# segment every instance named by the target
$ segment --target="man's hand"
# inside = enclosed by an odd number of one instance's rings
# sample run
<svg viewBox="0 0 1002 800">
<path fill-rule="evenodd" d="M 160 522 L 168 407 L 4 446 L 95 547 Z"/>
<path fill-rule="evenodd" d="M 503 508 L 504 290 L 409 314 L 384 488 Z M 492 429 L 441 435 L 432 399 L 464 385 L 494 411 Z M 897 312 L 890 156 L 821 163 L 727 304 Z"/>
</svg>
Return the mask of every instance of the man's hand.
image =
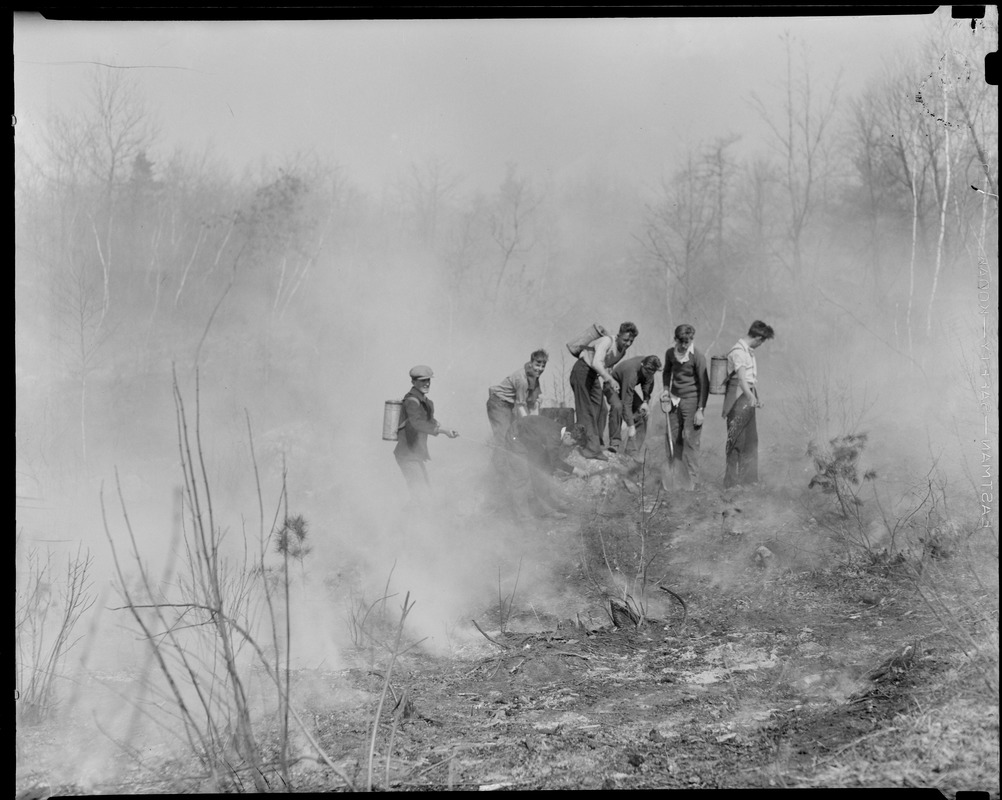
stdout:
<svg viewBox="0 0 1002 800">
<path fill-rule="evenodd" d="M 638 411 L 641 417 L 646 418 L 649 413 L 649 407 L 647 402 L 643 402 Z"/>
<path fill-rule="evenodd" d="M 448 429 L 450 430 L 443 430 L 443 432 L 449 439 L 456 438 L 460 435 L 456 430 Z"/>
<path fill-rule="evenodd" d="M 663 390 L 660 396 L 660 400 L 663 404 L 669 402 L 671 396 L 669 390 Z"/>
<path fill-rule="evenodd" d="M 608 383 L 611 390 L 613 394 L 618 394 L 621 388 L 619 382 L 614 378 L 610 376 Z"/>
<path fill-rule="evenodd" d="M 702 426 L 704 422 L 704 413 L 703 409 L 697 409 L 694 416 L 694 426 L 698 428 Z"/>
<path fill-rule="evenodd" d="M 572 473 L 573 477 L 586 477 L 588 473 L 579 467 L 574 467 Z"/>
<path fill-rule="evenodd" d="M 629 439 L 635 438 L 636 434 L 636 425 L 630 425 L 627 430 L 627 434 Z"/>
</svg>

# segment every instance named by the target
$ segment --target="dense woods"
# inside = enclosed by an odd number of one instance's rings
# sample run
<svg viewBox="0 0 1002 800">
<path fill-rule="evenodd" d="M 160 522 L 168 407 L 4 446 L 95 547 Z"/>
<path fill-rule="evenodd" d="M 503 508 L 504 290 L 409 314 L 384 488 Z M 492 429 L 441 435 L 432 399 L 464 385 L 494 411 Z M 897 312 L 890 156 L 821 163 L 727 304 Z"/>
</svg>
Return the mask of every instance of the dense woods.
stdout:
<svg viewBox="0 0 1002 800">
<path fill-rule="evenodd" d="M 154 112 L 127 71 L 96 67 L 88 97 L 48 121 L 43 142 L 16 143 L 15 175 L 18 389 L 24 416 L 44 409 L 46 434 L 21 448 L 27 463 L 45 461 L 45 440 L 72 443 L 78 464 L 91 456 L 94 427 L 135 419 L 150 381 L 164 380 L 172 361 L 207 368 L 233 389 L 281 385 L 286 396 L 309 403 L 304 379 L 338 348 L 356 351 L 374 336 L 385 347 L 404 334 L 406 315 L 382 307 L 406 296 L 422 309 L 422 323 L 454 339 L 457 359 L 471 355 L 458 332 L 522 326 L 530 340 L 558 346 L 583 318 L 614 313 L 637 320 L 649 348 L 657 351 L 680 318 L 695 323 L 705 346 L 720 332 L 760 316 L 802 340 L 852 332 L 863 334 L 887 356 L 923 364 L 932 344 L 976 326 L 975 312 L 958 319 L 957 308 L 975 309 L 979 265 L 997 254 L 997 90 L 984 82 L 979 38 L 945 27 L 912 62 L 891 64 L 856 97 L 813 79 L 809 57 L 796 40 L 786 37 L 785 96 L 779 107 L 753 100 L 771 135 L 754 151 L 732 130 L 690 149 L 681 164 L 652 164 L 649 185 L 632 187 L 598 170 L 559 185 L 509 164 L 500 186 L 473 187 L 443 159 L 430 155 L 376 196 L 353 183 L 350 165 L 325 164 L 310 156 L 265 160 L 239 175 L 228 174 L 208 156 L 163 147 Z"/>
</svg>

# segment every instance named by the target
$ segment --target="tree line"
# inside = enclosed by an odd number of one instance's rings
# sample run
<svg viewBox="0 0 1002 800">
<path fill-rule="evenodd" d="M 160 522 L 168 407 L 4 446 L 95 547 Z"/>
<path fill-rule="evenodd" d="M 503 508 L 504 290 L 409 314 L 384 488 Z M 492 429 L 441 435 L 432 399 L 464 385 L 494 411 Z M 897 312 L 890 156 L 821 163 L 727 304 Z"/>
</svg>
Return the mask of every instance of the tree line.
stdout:
<svg viewBox="0 0 1002 800">
<path fill-rule="evenodd" d="M 439 157 L 417 162 L 378 196 L 359 188 L 345 167 L 298 155 L 231 175 L 206 155 L 165 149 L 139 86 L 122 70 L 96 70 L 84 105 L 47 121 L 43 138 L 31 148 L 15 145 L 15 190 L 17 325 L 39 333 L 42 358 L 19 366 L 25 377 L 52 386 L 86 461 L 91 393 L 129 377 L 162 377 L 178 352 L 205 366 L 248 353 L 258 376 L 283 380 L 344 331 L 330 321 L 331 309 L 356 306 L 385 281 L 435 282 L 434 311 L 454 318 L 457 329 L 498 320 L 544 326 L 555 340 L 614 303 L 663 342 L 677 321 L 693 322 L 708 341 L 732 320 L 769 319 L 784 328 L 824 334 L 849 319 L 912 358 L 940 331 L 936 318 L 958 288 L 976 284 L 978 253 L 997 253 L 998 175 L 998 90 L 986 84 L 976 37 L 962 39 L 945 29 L 920 49 L 913 62 L 890 65 L 856 96 L 844 97 L 837 82 L 819 87 L 800 43 L 786 36 L 782 102 L 776 106 L 751 98 L 769 132 L 768 141 L 748 156 L 741 135 L 728 131 L 693 147 L 652 186 L 638 187 L 598 174 L 562 184 L 536 179 L 510 163 L 499 186 L 469 190 L 465 178 Z"/>
</svg>

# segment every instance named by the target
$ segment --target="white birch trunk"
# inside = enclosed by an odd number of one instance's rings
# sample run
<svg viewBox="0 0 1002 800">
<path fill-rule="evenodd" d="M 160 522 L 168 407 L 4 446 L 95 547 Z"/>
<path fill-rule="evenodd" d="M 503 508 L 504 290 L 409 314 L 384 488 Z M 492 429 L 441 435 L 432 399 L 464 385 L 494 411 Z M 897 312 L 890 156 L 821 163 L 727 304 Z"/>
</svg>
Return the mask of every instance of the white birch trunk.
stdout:
<svg viewBox="0 0 1002 800">
<path fill-rule="evenodd" d="M 943 246 L 945 235 L 947 209 L 950 190 L 951 172 L 950 137 L 949 108 L 949 85 L 944 82 L 944 112 L 943 116 L 945 160 L 946 161 L 944 187 L 940 212 L 940 223 L 934 272 L 927 311 L 927 321 L 926 330 L 928 336 L 932 330 L 932 313 L 942 261 Z"/>
</svg>

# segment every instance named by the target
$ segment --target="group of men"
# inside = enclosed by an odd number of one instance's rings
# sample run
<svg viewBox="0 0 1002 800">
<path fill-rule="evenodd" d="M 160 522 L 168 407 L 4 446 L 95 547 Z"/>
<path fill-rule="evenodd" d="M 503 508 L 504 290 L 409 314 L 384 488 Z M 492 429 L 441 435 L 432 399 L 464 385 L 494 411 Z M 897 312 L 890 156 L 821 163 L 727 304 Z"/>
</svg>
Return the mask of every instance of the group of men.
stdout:
<svg viewBox="0 0 1002 800">
<path fill-rule="evenodd" d="M 574 393 L 576 417 L 586 428 L 586 443 L 582 449 L 585 458 L 608 459 L 607 452 L 634 455 L 641 451 L 645 440 L 655 373 L 662 370 L 662 391 L 659 399 L 667 418 L 665 442 L 668 474 L 683 473 L 687 489 L 694 490 L 699 486 L 700 441 L 710 389 L 706 355 L 694 345 L 695 329 L 691 324 L 680 324 L 674 330 L 674 345 L 665 352 L 663 365 L 656 355 L 623 358 L 639 333 L 633 322 L 623 322 L 616 336 L 606 335 L 593 341 L 580 352 L 569 379 Z M 722 415 L 727 421 L 725 488 L 757 483 L 757 427 L 755 411 L 762 405 L 758 397 L 755 350 L 775 335 L 772 327 L 757 319 L 728 353 L 726 386 Z M 627 437 L 625 446 L 621 445 L 624 422 Z M 608 439 L 605 424 L 606 414 L 608 418 Z"/>
<path fill-rule="evenodd" d="M 642 450 L 646 435 L 655 375 L 662 372 L 662 390 L 659 401 L 667 416 L 666 435 L 666 470 L 672 475 L 679 464 L 684 468 L 689 489 L 695 489 L 698 483 L 700 438 L 706 405 L 709 397 L 709 378 L 705 356 L 694 346 L 695 328 L 687 324 L 676 326 L 673 347 L 666 351 L 663 363 L 656 355 L 623 358 L 638 334 L 636 325 L 624 321 L 615 337 L 607 335 L 584 348 L 571 372 L 570 382 L 574 392 L 576 417 L 584 423 L 587 433 L 584 458 L 605 460 L 613 453 L 634 456 Z M 625 421 L 626 444 L 622 444 L 622 429 Z M 604 424 L 608 416 L 608 437 Z"/>
<path fill-rule="evenodd" d="M 585 475 L 584 471 L 569 465 L 565 456 L 576 445 L 586 459 L 607 460 L 612 453 L 636 458 L 644 448 L 656 373 L 662 372 L 662 390 L 659 400 L 667 419 L 665 442 L 667 475 L 682 474 L 687 489 L 698 489 L 700 440 L 711 387 L 705 354 L 694 345 L 695 329 L 687 323 L 675 327 L 673 346 L 666 351 L 663 362 L 656 354 L 624 358 L 638 335 L 637 325 L 624 321 L 615 336 L 602 331 L 581 349 L 569 376 L 575 403 L 576 425 L 566 425 L 540 414 L 541 378 L 550 357 L 544 349 L 534 350 L 523 367 L 488 389 L 487 414 L 493 434 L 494 462 L 510 486 L 516 514 L 563 516 L 565 509 L 549 489 L 549 476 L 559 473 Z M 755 350 L 775 335 L 772 327 L 757 319 L 728 353 L 726 385 L 722 415 L 727 422 L 725 489 L 758 482 L 756 409 L 760 408 Z M 427 436 L 443 434 L 454 439 L 459 433 L 437 422 L 429 395 L 432 369 L 421 364 L 410 370 L 412 388 L 403 399 L 395 457 L 415 499 L 424 495 L 428 482 L 425 463 L 428 459 Z"/>
</svg>

